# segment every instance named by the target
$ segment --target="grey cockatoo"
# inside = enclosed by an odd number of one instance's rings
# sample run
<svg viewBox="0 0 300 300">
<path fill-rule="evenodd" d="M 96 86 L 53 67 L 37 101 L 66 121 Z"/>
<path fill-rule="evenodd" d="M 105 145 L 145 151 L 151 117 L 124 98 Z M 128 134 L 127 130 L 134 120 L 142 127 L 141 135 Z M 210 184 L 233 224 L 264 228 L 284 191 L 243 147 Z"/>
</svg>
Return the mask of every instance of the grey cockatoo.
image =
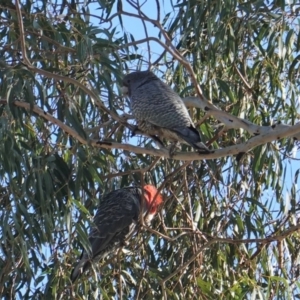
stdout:
<svg viewBox="0 0 300 300">
<path fill-rule="evenodd" d="M 130 104 L 133 115 L 137 121 L 137 126 L 139 130 L 148 135 L 159 138 L 163 138 L 172 142 L 183 142 L 189 144 L 201 153 L 212 153 L 201 141 L 200 135 L 193 123 L 187 109 L 179 95 L 150 71 L 137 71 L 126 75 L 123 80 L 123 93 L 129 97 L 131 103 Z M 173 155 L 174 148 L 169 151 Z"/>
<path fill-rule="evenodd" d="M 116 190 L 105 195 L 99 205 L 98 210 L 94 219 L 94 227 L 92 227 L 89 236 L 89 241 L 91 245 L 91 252 L 90 256 L 86 251 L 83 251 L 80 260 L 76 265 L 71 274 L 72 283 L 86 270 L 90 267 L 93 261 L 98 261 L 110 253 L 114 252 L 125 243 L 125 242 L 134 232 L 137 228 L 141 213 L 145 216 L 144 220 L 148 225 L 157 212 L 158 206 L 162 203 L 163 199 L 161 194 L 157 194 L 157 189 L 152 185 L 145 185 L 143 188 L 139 187 L 129 187 Z"/>
</svg>

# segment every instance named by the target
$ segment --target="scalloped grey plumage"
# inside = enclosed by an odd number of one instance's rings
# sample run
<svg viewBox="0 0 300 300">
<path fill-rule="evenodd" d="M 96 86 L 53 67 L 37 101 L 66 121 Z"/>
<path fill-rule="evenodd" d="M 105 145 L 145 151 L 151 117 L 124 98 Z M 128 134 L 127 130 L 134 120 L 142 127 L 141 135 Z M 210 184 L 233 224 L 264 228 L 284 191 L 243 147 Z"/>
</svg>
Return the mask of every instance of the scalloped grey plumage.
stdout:
<svg viewBox="0 0 300 300">
<path fill-rule="evenodd" d="M 179 95 L 150 71 L 137 71 L 126 75 L 123 80 L 123 89 L 131 100 L 131 109 L 134 116 L 137 121 L 137 125 L 139 130 L 151 136 L 156 136 L 159 138 L 163 138 L 172 142 L 183 142 L 189 144 L 201 153 L 212 153 L 201 141 L 200 135 L 193 123 L 187 109 Z"/>
</svg>

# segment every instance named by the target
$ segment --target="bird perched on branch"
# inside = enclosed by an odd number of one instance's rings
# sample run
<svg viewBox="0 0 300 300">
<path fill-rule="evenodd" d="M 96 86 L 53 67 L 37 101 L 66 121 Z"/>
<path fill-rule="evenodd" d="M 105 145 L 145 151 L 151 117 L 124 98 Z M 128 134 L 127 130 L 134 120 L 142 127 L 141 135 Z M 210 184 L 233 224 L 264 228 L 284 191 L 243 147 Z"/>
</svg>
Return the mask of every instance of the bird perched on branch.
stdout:
<svg viewBox="0 0 300 300">
<path fill-rule="evenodd" d="M 154 137 L 161 138 L 171 141 L 173 145 L 170 150 L 170 155 L 174 154 L 175 147 L 177 142 L 183 142 L 189 144 L 200 153 L 212 153 L 201 141 L 200 135 L 193 123 L 187 109 L 179 95 L 150 71 L 138 71 L 126 75 L 123 80 L 123 93 L 129 97 L 131 103 L 130 104 L 133 115 L 137 121 L 137 130 Z"/>
<path fill-rule="evenodd" d="M 97 261 L 109 254 L 114 252 L 125 244 L 126 239 L 131 237 L 137 229 L 142 214 L 146 224 L 149 224 L 157 212 L 159 206 L 163 201 L 162 195 L 157 193 L 157 189 L 152 185 L 146 185 L 143 187 L 127 187 L 113 191 L 105 195 L 100 203 L 96 214 L 94 218 L 94 225 L 91 229 L 89 236 L 89 241 L 91 245 L 91 251 L 90 255 L 84 250 L 79 261 L 71 273 L 72 283 L 90 266 L 93 261 Z"/>
</svg>

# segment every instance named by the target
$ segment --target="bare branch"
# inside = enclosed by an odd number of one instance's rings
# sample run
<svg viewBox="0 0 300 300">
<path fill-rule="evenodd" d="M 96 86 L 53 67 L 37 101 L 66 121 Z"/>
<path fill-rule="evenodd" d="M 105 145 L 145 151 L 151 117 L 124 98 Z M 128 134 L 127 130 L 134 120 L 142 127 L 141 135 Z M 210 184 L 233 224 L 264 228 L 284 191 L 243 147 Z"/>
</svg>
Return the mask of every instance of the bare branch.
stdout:
<svg viewBox="0 0 300 300">
<path fill-rule="evenodd" d="M 260 134 L 267 134 L 279 129 L 289 128 L 292 126 L 288 125 L 280 124 L 268 126 L 260 126 L 253 123 L 245 119 L 239 118 L 219 109 L 215 106 L 211 104 L 207 105 L 208 103 L 197 97 L 186 97 L 182 99 L 187 107 L 194 107 L 199 108 L 205 111 L 207 111 L 207 115 L 215 117 L 218 120 L 225 125 L 224 129 L 238 129 L 242 128 L 248 132 L 252 135 L 256 136 Z M 300 140 L 300 134 L 296 133 L 293 138 Z"/>
<path fill-rule="evenodd" d="M 191 152 L 187 153 L 183 152 L 176 153 L 171 159 L 187 161 L 210 159 L 214 159 L 231 155 L 236 155 L 242 152 L 247 152 L 257 146 L 284 138 L 296 136 L 300 134 L 300 123 L 293 126 L 285 126 L 281 125 L 271 127 L 271 131 L 254 137 L 244 143 L 217 150 L 213 153 L 207 154 L 200 154 L 196 152 Z M 33 105 L 32 111 L 47 120 L 58 126 L 67 133 L 84 145 L 90 145 L 97 148 L 108 149 L 121 149 L 138 154 L 147 154 L 159 157 L 171 158 L 168 149 L 152 149 L 135 146 L 128 144 L 123 144 L 106 140 L 101 141 L 91 139 L 87 140 L 70 127 L 43 110 L 36 105 Z M 29 111 L 31 110 L 30 104 L 25 102 L 15 101 L 14 105 L 25 108 Z"/>
</svg>

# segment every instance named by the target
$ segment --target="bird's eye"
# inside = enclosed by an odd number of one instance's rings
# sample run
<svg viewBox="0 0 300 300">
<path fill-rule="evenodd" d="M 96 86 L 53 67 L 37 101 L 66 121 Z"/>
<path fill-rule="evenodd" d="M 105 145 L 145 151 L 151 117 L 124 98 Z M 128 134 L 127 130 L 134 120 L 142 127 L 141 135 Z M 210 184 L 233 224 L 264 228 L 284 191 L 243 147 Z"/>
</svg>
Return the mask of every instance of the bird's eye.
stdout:
<svg viewBox="0 0 300 300">
<path fill-rule="evenodd" d="M 127 81 L 128 85 L 130 83 L 130 79 L 128 79 Z"/>
</svg>

